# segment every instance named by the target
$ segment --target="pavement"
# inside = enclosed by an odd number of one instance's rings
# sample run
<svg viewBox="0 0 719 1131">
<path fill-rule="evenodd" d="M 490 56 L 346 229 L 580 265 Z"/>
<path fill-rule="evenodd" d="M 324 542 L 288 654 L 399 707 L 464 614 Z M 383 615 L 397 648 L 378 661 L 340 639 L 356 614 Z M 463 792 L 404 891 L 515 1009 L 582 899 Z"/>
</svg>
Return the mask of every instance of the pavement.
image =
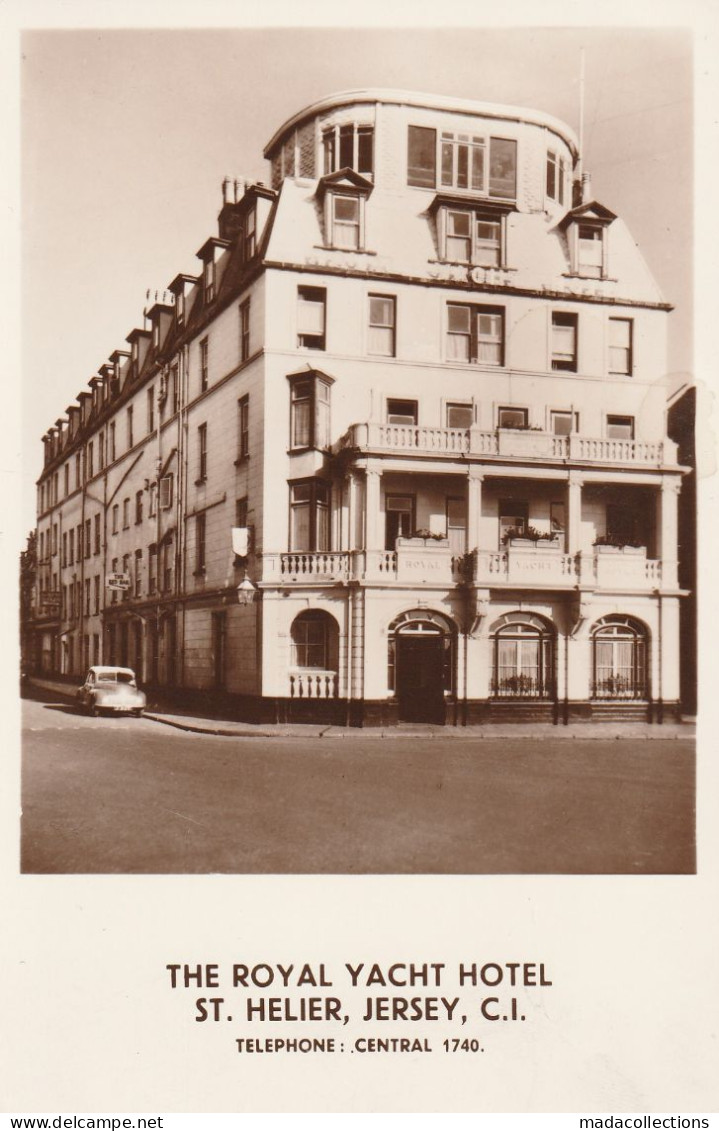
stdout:
<svg viewBox="0 0 719 1131">
<path fill-rule="evenodd" d="M 564 740 L 586 740 L 631 739 L 644 740 L 693 739 L 695 735 L 694 721 L 661 724 L 601 722 L 558 725 L 536 723 L 526 724 L 485 724 L 460 727 L 425 724 L 401 724 L 390 727 L 346 727 L 323 724 L 257 724 L 209 715 L 202 716 L 193 711 L 181 709 L 174 705 L 165 709 L 147 708 L 144 717 L 163 725 L 187 732 L 226 737 L 259 738 L 393 738 L 435 738 L 445 740 L 518 738 Z M 28 681 L 29 686 L 73 701 L 78 684 L 32 676 Z"/>
</svg>

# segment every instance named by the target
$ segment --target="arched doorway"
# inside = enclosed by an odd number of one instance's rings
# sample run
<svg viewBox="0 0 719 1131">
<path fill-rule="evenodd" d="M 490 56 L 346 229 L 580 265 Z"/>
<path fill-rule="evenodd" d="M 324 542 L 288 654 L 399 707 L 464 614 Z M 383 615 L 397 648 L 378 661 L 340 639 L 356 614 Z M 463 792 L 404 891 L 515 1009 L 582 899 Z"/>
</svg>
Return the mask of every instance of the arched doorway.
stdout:
<svg viewBox="0 0 719 1131">
<path fill-rule="evenodd" d="M 603 617 L 594 628 L 592 635 L 593 679 L 592 696 L 596 699 L 644 700 L 648 697 L 647 674 L 647 659 L 648 645 L 647 630 L 641 623 L 628 616 L 614 616 Z"/>
<path fill-rule="evenodd" d="M 511 613 L 503 616 L 492 628 L 493 658 L 492 697 L 503 699 L 553 699 L 555 694 L 555 633 L 550 624 L 538 616 L 521 613 Z"/>
<path fill-rule="evenodd" d="M 402 614 L 389 628 L 389 685 L 397 697 L 399 721 L 434 723 L 444 723 L 446 694 L 451 694 L 454 688 L 455 648 L 455 630 L 450 620 L 441 614 L 427 610 L 413 610 Z"/>
</svg>

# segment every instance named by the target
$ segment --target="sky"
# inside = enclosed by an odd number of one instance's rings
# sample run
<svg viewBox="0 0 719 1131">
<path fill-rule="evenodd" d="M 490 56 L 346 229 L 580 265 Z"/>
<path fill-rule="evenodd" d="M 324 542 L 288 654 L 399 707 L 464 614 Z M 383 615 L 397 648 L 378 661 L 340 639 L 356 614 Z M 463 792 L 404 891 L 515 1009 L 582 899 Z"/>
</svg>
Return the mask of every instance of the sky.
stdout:
<svg viewBox="0 0 719 1131">
<path fill-rule="evenodd" d="M 163 291 L 178 272 L 198 273 L 195 252 L 215 230 L 224 176 L 270 181 L 262 150 L 278 126 L 302 107 L 332 92 L 369 86 L 401 88 L 535 108 L 555 115 L 579 132 L 580 52 L 585 51 L 584 168 L 592 174 L 592 195 L 624 219 L 674 311 L 670 320 L 669 372 L 678 379 L 692 371 L 692 43 L 690 31 L 674 28 L 396 28 L 317 29 L 282 27 L 210 30 L 41 30 L 24 32 L 21 39 L 22 417 L 22 525 L 28 531 L 34 524 L 36 479 L 42 467 L 41 438 L 135 325 L 140 327 L 147 289 Z"/>
</svg>

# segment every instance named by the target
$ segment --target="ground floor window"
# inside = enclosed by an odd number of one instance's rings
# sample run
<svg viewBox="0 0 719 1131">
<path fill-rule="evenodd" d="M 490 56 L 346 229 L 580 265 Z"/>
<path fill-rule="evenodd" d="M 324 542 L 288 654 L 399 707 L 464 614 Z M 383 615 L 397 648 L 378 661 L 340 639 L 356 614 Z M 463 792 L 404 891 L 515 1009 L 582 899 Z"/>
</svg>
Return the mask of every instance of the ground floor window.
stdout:
<svg viewBox="0 0 719 1131">
<path fill-rule="evenodd" d="M 496 630 L 493 636 L 494 659 L 493 664 L 492 695 L 502 698 L 551 698 L 554 693 L 554 634 L 536 616 L 528 620 L 507 619 Z"/>
<path fill-rule="evenodd" d="M 628 617 L 606 617 L 599 622 L 593 633 L 592 643 L 593 655 L 593 697 L 603 699 L 643 699 L 647 697 L 647 641 L 645 628 Z"/>
<path fill-rule="evenodd" d="M 293 622 L 291 630 L 291 665 L 297 668 L 327 670 L 336 666 L 336 648 L 337 626 L 331 617 L 322 610 L 309 610 L 298 615 Z"/>
</svg>

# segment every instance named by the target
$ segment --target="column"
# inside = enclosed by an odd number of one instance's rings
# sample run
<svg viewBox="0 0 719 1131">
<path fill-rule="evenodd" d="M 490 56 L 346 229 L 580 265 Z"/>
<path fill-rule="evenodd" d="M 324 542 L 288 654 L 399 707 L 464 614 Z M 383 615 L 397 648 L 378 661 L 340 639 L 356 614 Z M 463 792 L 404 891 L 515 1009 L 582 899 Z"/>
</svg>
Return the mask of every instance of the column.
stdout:
<svg viewBox="0 0 719 1131">
<path fill-rule="evenodd" d="M 482 500 L 482 485 L 484 476 L 481 468 L 473 465 L 468 468 L 467 493 L 467 525 L 466 546 L 467 552 L 471 552 L 479 547 Z"/>
<path fill-rule="evenodd" d="M 583 480 L 576 472 L 570 472 L 568 477 L 567 510 L 567 517 L 566 551 L 569 555 L 578 553 L 581 547 L 581 496 Z"/>
<path fill-rule="evenodd" d="M 369 551 L 383 549 L 380 527 L 380 472 L 374 468 L 368 466 L 366 470 L 365 487 L 365 549 Z"/>
<path fill-rule="evenodd" d="M 658 548 L 661 565 L 662 588 L 676 588 L 678 584 L 678 498 L 681 487 L 681 480 L 676 476 L 667 476 L 662 479 L 658 508 Z"/>
</svg>

